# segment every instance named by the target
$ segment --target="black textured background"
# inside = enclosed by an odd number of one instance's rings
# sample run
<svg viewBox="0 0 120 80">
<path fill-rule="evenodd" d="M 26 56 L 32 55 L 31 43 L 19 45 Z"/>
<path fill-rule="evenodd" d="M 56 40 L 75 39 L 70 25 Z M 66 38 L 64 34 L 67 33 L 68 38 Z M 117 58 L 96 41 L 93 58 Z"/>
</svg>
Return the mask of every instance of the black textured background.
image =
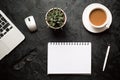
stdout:
<svg viewBox="0 0 120 80">
<path fill-rule="evenodd" d="M 0 80 L 120 80 L 120 1 L 118 0 L 0 0 L 0 8 L 23 33 L 26 37 L 26 39 L 16 48 L 8 55 L 1 60 L 0 63 Z M 92 42 L 92 74 L 90 75 L 47 75 L 47 43 L 50 41 L 60 41 L 81 42 L 88 41 Z M 110 28 L 104 32 L 103 33 L 95 34 L 88 32 L 84 27 L 82 23 L 82 14 L 85 7 L 91 3 L 95 3 L 93 2 L 101 3 L 108 7 L 109 8 L 111 12 L 113 17 L 113 21 Z M 62 30 L 58 31 L 54 31 L 48 28 L 45 22 L 44 18 L 47 11 L 53 7 L 59 7 L 63 9 L 66 13 L 68 18 L 66 26 Z M 31 33 L 29 31 L 26 26 L 24 22 L 24 18 L 31 15 L 32 15 L 34 16 L 37 24 L 38 30 L 37 32 Z M 103 73 L 102 68 L 106 51 L 107 47 L 107 43 L 111 44 L 111 48 L 106 69 Z"/>
</svg>

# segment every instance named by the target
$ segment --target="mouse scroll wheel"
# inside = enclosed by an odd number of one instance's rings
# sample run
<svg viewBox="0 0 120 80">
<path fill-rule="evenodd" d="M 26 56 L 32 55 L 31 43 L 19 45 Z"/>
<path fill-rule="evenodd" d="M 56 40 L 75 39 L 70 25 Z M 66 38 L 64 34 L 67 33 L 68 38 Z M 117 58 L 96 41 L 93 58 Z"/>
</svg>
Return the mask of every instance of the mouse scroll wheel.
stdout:
<svg viewBox="0 0 120 80">
<path fill-rule="evenodd" d="M 28 18 L 28 21 L 30 21 L 30 18 Z"/>
</svg>

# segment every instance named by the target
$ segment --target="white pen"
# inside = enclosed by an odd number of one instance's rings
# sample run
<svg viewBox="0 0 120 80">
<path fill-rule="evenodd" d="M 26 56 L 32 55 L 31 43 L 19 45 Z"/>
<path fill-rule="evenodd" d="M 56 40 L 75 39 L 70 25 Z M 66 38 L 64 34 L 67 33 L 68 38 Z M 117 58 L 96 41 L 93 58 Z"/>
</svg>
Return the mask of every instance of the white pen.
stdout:
<svg viewBox="0 0 120 80">
<path fill-rule="evenodd" d="M 108 55 L 109 55 L 110 45 L 108 45 L 108 46 L 105 58 L 103 66 L 103 70 L 101 71 L 104 71 L 106 66 Z"/>
</svg>

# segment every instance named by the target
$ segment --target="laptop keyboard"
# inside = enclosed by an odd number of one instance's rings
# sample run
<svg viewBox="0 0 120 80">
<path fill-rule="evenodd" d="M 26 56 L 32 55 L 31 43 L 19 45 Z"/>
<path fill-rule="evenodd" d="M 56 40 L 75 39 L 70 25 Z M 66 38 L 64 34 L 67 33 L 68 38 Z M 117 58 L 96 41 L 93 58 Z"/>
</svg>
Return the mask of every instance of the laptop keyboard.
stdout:
<svg viewBox="0 0 120 80">
<path fill-rule="evenodd" d="M 0 14 L 0 39 L 9 31 L 13 28 L 5 18 Z"/>
</svg>

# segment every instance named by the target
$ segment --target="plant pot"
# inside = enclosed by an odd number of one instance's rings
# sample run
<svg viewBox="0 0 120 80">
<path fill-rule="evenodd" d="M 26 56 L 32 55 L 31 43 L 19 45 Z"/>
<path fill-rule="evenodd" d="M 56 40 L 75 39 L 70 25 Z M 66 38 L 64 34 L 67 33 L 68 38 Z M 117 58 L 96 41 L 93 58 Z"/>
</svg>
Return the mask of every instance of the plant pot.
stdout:
<svg viewBox="0 0 120 80">
<path fill-rule="evenodd" d="M 65 25 L 67 20 L 66 13 L 60 8 L 52 8 L 49 10 L 48 11 L 45 16 L 45 20 L 48 26 L 49 27 L 53 29 L 59 29 L 63 27 L 65 26 L 63 25 Z"/>
</svg>

